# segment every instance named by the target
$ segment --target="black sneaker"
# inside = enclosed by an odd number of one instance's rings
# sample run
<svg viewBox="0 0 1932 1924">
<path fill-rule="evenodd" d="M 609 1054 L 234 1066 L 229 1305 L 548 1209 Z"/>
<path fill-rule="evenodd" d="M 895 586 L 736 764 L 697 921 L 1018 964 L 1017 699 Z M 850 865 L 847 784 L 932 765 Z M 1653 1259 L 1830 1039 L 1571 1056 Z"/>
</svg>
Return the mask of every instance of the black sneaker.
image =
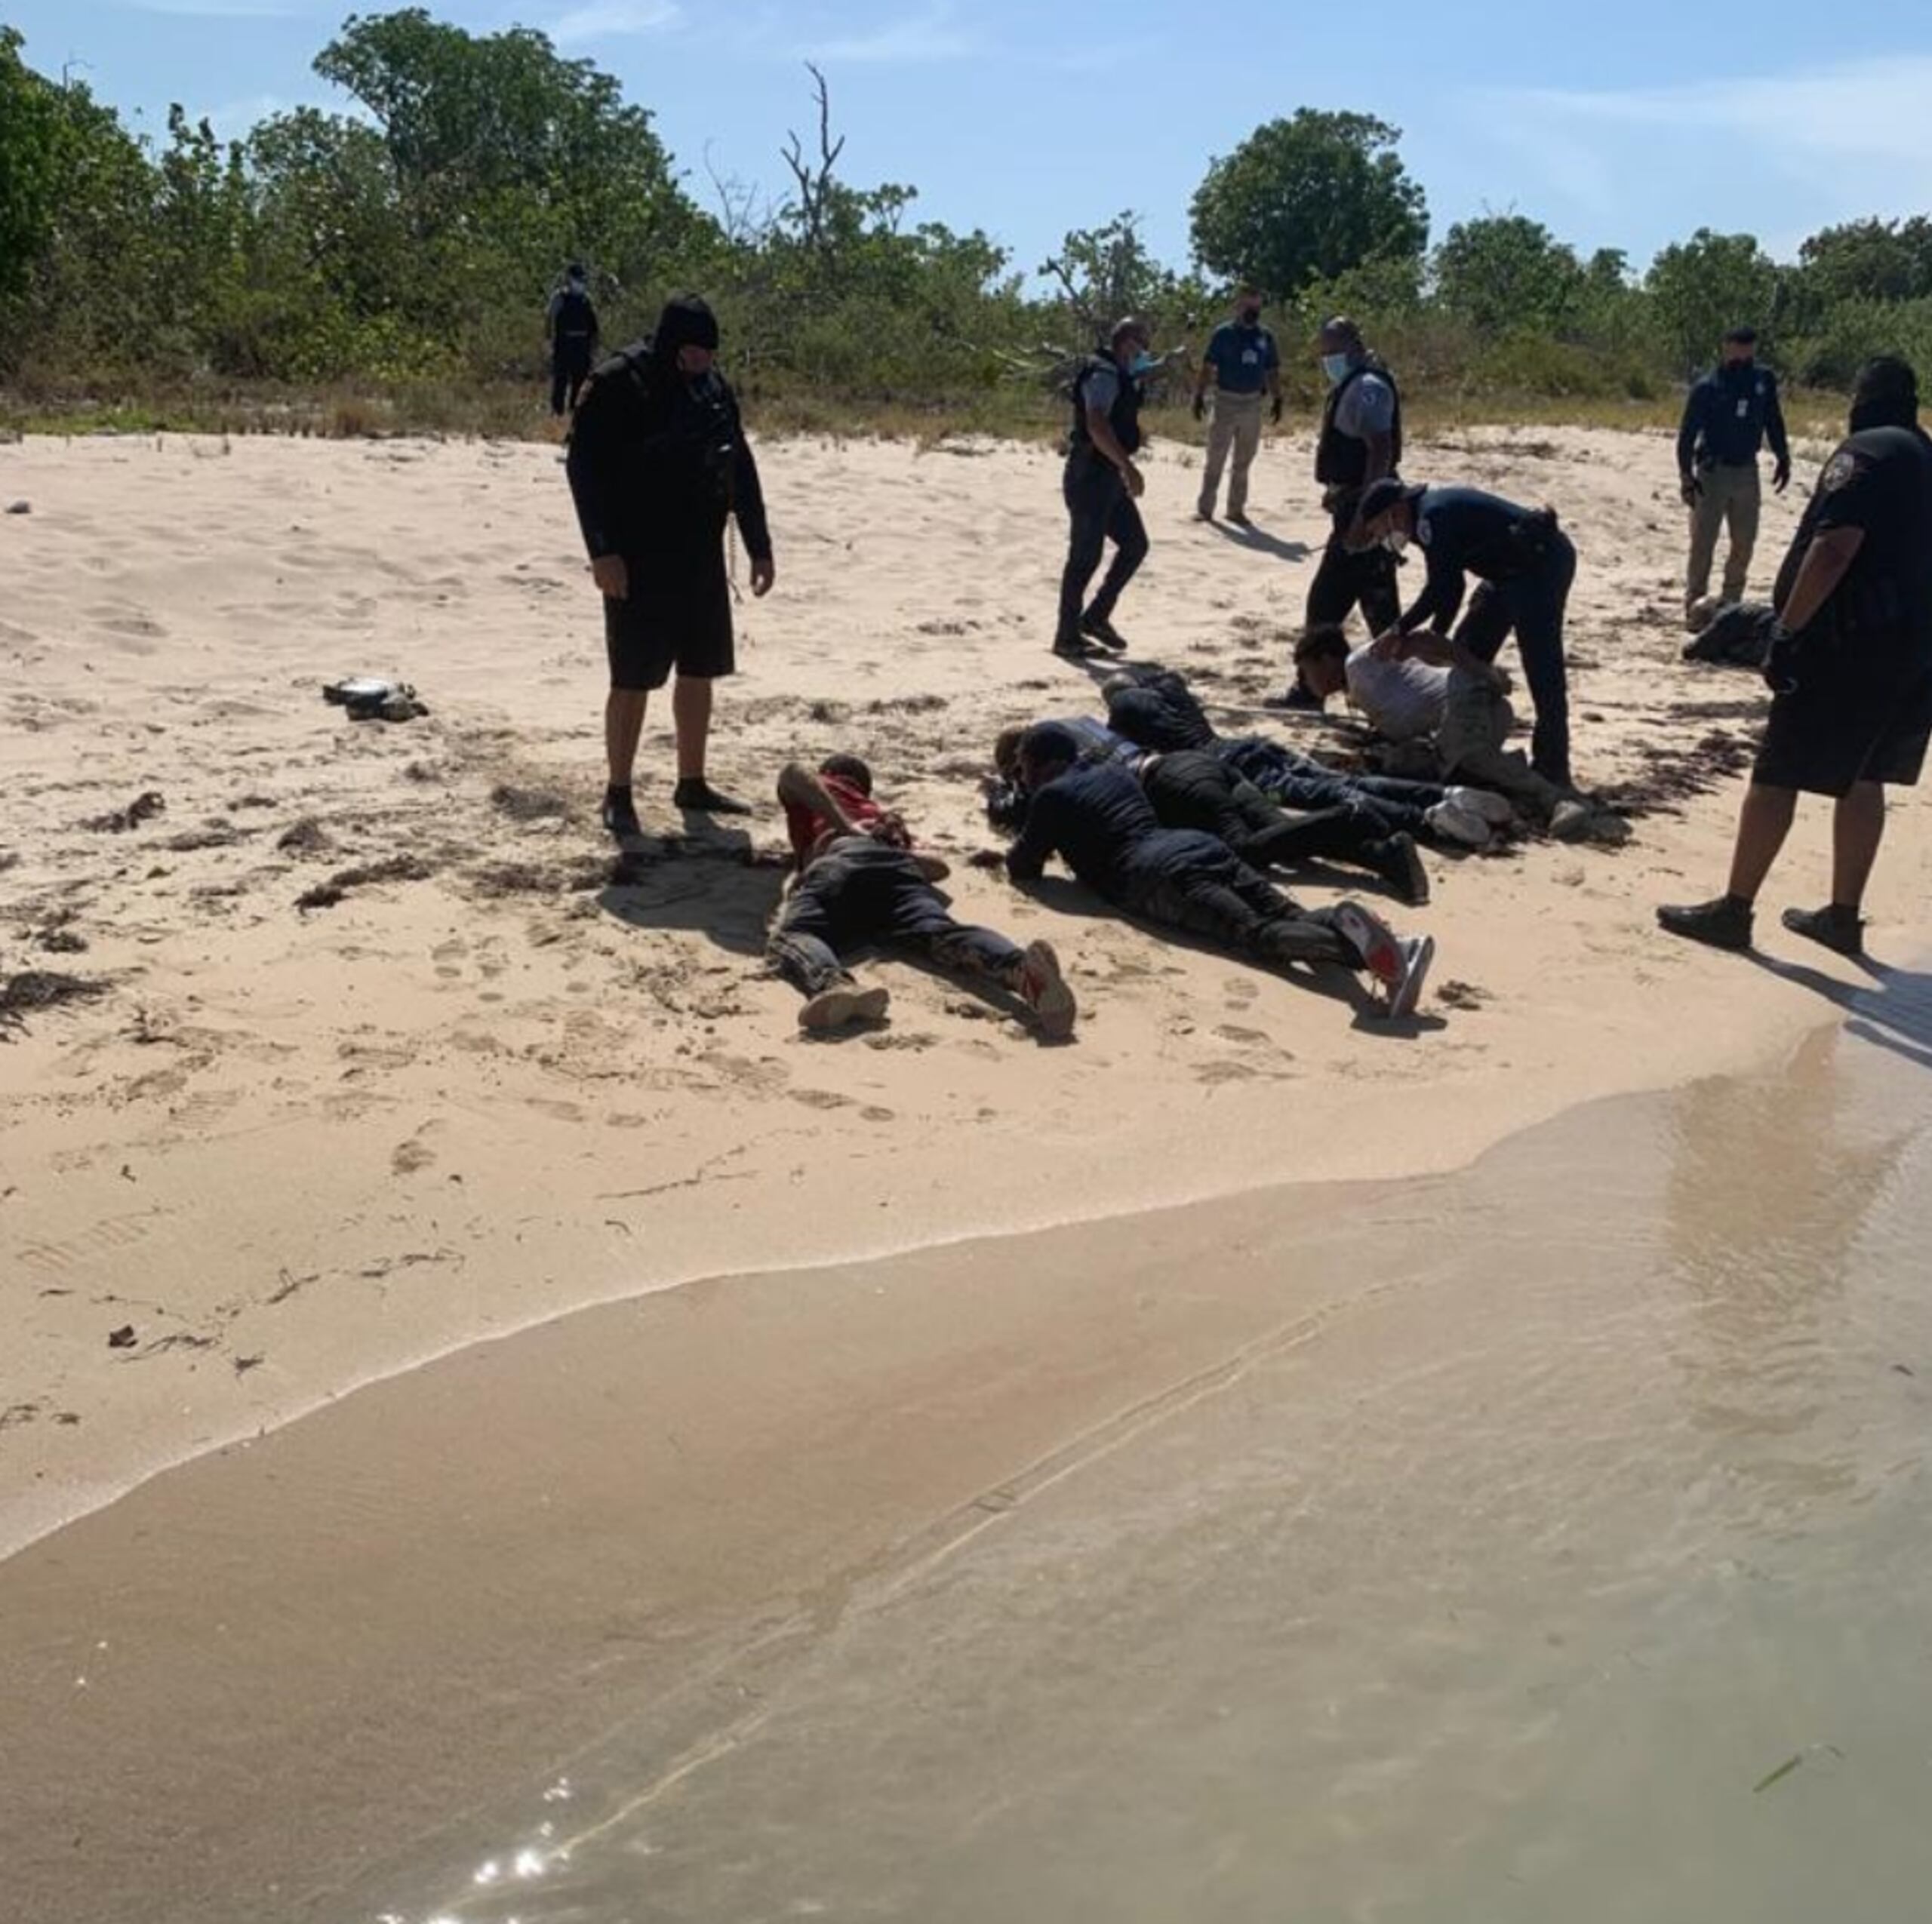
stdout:
<svg viewBox="0 0 1932 1924">
<path fill-rule="evenodd" d="M 1660 907 L 1657 911 L 1657 923 L 1669 933 L 1724 951 L 1744 951 L 1752 945 L 1753 917 L 1751 905 L 1727 895 L 1700 905 Z"/>
<path fill-rule="evenodd" d="M 608 788 L 600 813 L 602 825 L 608 832 L 620 839 L 640 836 L 642 833 L 641 825 L 635 808 L 631 788 Z"/>
<path fill-rule="evenodd" d="M 1092 658 L 1094 650 L 1084 638 L 1076 636 L 1071 638 L 1062 638 L 1057 639 L 1053 644 L 1051 652 L 1056 656 L 1066 659 L 1083 662 Z"/>
<path fill-rule="evenodd" d="M 680 779 L 675 787 L 672 804 L 681 811 L 721 815 L 748 816 L 754 813 L 751 805 L 715 790 L 704 777 Z"/>
<path fill-rule="evenodd" d="M 1863 930 L 1864 924 L 1854 909 L 1833 905 L 1813 910 L 1787 908 L 1780 917 L 1784 929 L 1819 943 L 1836 953 L 1850 957 L 1863 954 Z"/>
<path fill-rule="evenodd" d="M 1297 680 L 1291 684 L 1282 696 L 1267 698 L 1263 705 L 1271 708 L 1300 712 L 1318 712 L 1324 708 L 1324 702 Z"/>
<path fill-rule="evenodd" d="M 1393 887 L 1405 905 L 1414 906 L 1426 905 L 1430 899 L 1430 887 L 1426 870 L 1413 838 L 1404 832 L 1398 832 L 1365 850 L 1374 871 Z"/>
<path fill-rule="evenodd" d="M 1121 635 L 1106 615 L 1090 612 L 1081 619 L 1081 634 L 1115 653 L 1125 652 L 1129 645 L 1125 638 Z"/>
</svg>

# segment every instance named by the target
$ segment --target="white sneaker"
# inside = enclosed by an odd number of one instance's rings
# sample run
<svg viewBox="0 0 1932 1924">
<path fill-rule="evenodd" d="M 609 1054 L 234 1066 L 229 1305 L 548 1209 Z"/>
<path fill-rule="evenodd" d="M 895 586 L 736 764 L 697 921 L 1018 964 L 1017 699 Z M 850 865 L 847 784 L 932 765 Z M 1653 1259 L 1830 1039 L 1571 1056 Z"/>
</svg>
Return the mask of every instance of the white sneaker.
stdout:
<svg viewBox="0 0 1932 1924">
<path fill-rule="evenodd" d="M 1398 946 L 1401 955 L 1401 971 L 1398 979 L 1389 989 L 1388 1016 L 1390 1020 L 1402 1019 L 1414 1013 L 1436 950 L 1432 936 L 1398 939 Z"/>
<path fill-rule="evenodd" d="M 1493 840 L 1490 823 L 1480 815 L 1452 798 L 1447 798 L 1424 812 L 1424 819 L 1438 838 L 1475 850 L 1487 849 Z"/>
<path fill-rule="evenodd" d="M 1515 810 L 1508 798 L 1494 791 L 1460 785 L 1450 787 L 1446 792 L 1446 799 L 1476 815 L 1494 828 L 1509 826 L 1515 819 Z"/>
</svg>

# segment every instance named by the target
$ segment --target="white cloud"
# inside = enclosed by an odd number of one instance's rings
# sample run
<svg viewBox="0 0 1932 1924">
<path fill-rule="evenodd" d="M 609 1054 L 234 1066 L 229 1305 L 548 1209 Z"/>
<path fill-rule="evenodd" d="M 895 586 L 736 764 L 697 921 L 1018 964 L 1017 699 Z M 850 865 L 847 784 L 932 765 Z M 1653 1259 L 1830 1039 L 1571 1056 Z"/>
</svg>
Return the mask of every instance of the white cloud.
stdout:
<svg viewBox="0 0 1932 1924">
<path fill-rule="evenodd" d="M 681 9 L 674 0 L 588 0 L 554 20 L 547 29 L 553 41 L 564 45 L 654 32 L 675 25 L 681 18 Z"/>
<path fill-rule="evenodd" d="M 955 23 L 952 7 L 941 5 L 920 14 L 888 21 L 872 29 L 818 43 L 805 50 L 809 58 L 824 64 L 912 64 L 946 61 L 967 57 L 978 50 L 976 36 Z"/>
</svg>

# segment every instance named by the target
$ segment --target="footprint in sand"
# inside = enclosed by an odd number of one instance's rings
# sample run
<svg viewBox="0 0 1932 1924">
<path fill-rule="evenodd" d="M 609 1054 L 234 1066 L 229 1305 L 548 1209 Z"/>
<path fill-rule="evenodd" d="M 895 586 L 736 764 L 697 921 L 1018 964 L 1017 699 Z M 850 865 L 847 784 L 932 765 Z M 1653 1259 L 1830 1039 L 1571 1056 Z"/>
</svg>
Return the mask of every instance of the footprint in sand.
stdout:
<svg viewBox="0 0 1932 1924">
<path fill-rule="evenodd" d="M 392 1153 L 391 1164 L 392 1173 L 399 1176 L 410 1176 L 433 1166 L 437 1160 L 434 1151 L 418 1139 L 411 1139 L 398 1145 Z"/>
</svg>

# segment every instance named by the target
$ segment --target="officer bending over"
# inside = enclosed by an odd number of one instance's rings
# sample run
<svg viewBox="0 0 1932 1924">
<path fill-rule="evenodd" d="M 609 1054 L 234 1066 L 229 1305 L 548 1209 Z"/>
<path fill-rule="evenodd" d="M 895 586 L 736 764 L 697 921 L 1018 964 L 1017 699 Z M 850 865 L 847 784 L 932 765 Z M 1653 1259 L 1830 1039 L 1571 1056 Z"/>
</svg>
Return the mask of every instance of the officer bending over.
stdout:
<svg viewBox="0 0 1932 1924">
<path fill-rule="evenodd" d="M 1376 483 L 1362 496 L 1352 543 L 1399 553 L 1413 539 L 1426 558 L 1427 576 L 1421 597 L 1377 638 L 1374 651 L 1383 659 L 1407 659 L 1406 637 L 1428 626 L 1446 633 L 1461 610 L 1469 575 L 1481 583 L 1454 637 L 1457 644 L 1479 661 L 1492 664 L 1513 630 L 1535 712 L 1530 758 L 1533 771 L 1560 789 L 1572 788 L 1562 625 L 1576 567 L 1576 552 L 1549 509 L 1531 509 L 1472 488 L 1406 486 L 1392 477 Z"/>
</svg>

